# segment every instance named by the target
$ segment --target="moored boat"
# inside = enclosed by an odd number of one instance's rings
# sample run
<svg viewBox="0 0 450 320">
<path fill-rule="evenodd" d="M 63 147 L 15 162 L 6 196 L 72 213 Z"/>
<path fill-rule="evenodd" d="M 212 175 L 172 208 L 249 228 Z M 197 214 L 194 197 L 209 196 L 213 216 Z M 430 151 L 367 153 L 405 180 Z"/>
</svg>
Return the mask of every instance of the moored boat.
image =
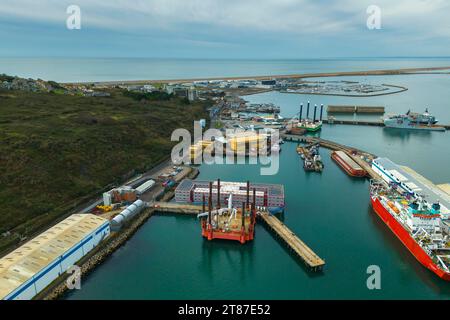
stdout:
<svg viewBox="0 0 450 320">
<path fill-rule="evenodd" d="M 387 128 L 410 129 L 417 130 L 440 131 L 446 131 L 445 127 L 437 125 L 438 120 L 428 112 L 427 108 L 424 113 L 421 114 L 409 111 L 406 114 L 394 115 L 388 117 L 383 120 L 384 124 Z"/>
<path fill-rule="evenodd" d="M 380 175 L 383 180 L 372 180 L 370 186 L 370 196 L 372 205 L 375 212 L 387 226 L 418 261 L 424 266 L 446 281 L 450 281 L 450 238 L 449 229 L 445 227 L 444 221 L 448 221 L 449 215 L 448 203 L 445 198 L 440 199 L 438 195 L 426 194 L 420 181 L 415 180 L 398 166 L 387 159 L 375 159 L 372 164 L 374 171 Z"/>
<path fill-rule="evenodd" d="M 334 151 L 331 153 L 331 157 L 345 172 L 351 176 L 356 177 L 363 177 L 367 174 L 365 170 L 360 166 L 343 151 L 338 150 L 340 151 Z"/>
</svg>

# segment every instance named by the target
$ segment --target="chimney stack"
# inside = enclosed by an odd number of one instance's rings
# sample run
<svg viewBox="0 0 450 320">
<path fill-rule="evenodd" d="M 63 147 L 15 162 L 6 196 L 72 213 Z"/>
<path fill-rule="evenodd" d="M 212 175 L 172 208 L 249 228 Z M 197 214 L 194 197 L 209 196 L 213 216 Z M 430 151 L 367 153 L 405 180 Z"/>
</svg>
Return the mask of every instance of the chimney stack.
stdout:
<svg viewBox="0 0 450 320">
<path fill-rule="evenodd" d="M 317 105 L 315 104 L 314 108 L 313 123 L 317 122 L 316 121 L 316 115 L 317 109 Z"/>
<path fill-rule="evenodd" d="M 309 112 L 310 106 L 310 102 L 309 100 L 307 104 L 306 119 L 309 119 Z"/>
</svg>

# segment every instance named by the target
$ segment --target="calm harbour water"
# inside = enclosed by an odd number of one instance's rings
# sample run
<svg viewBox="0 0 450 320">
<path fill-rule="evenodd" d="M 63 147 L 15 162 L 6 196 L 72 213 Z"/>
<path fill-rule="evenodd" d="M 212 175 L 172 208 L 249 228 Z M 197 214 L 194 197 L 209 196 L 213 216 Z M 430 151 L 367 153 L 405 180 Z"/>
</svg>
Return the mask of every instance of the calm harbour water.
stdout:
<svg viewBox="0 0 450 320">
<path fill-rule="evenodd" d="M 311 274 L 261 224 L 256 227 L 256 240 L 243 246 L 237 243 L 220 241 L 207 242 L 201 237 L 199 223 L 195 218 L 175 216 L 154 216 L 122 247 L 94 271 L 82 280 L 82 289 L 68 294 L 66 299 L 377 299 L 450 299 L 450 286 L 418 263 L 373 212 L 370 206 L 367 181 L 350 178 L 331 161 L 328 150 L 320 149 L 326 166 L 323 174 L 305 173 L 295 151 L 296 143 L 287 143 L 282 146 L 279 173 L 273 176 L 261 176 L 258 165 L 201 165 L 199 179 L 246 180 L 285 184 L 287 209 L 282 219 L 292 230 L 326 261 L 326 268 L 322 274 Z M 380 69 L 450 65 L 450 59 L 366 59 L 263 61 L 223 61 L 132 59 L 11 59 L 0 58 L 0 73 L 4 73 L 62 81 L 84 81 L 212 77 Z M 430 132 L 410 132 L 371 127 L 325 125 L 319 136 L 360 148 L 409 166 L 436 183 L 450 182 L 450 133 Z M 450 123 L 450 104 L 449 75 L 413 75 L 385 77 L 358 77 L 360 81 L 404 85 L 410 89 L 402 94 L 369 98 L 357 98 L 267 93 L 245 97 L 252 102 L 273 102 L 281 106 L 283 116 L 291 116 L 297 112 L 300 102 L 309 100 L 313 103 L 377 105 L 386 106 L 388 112 L 404 112 L 409 108 L 420 112 L 426 107 L 444 123 Z M 371 265 L 379 265 L 382 273 L 382 290 L 371 291 L 366 288 L 366 268 Z"/>
</svg>

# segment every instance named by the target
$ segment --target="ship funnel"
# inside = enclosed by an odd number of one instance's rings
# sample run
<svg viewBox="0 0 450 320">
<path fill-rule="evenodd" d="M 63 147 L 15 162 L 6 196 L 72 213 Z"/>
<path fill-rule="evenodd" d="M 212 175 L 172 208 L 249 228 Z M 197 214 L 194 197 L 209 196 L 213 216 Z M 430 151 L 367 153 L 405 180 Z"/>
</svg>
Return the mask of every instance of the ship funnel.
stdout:
<svg viewBox="0 0 450 320">
<path fill-rule="evenodd" d="M 218 179 L 217 182 L 217 209 L 220 209 L 220 179 Z"/>
<path fill-rule="evenodd" d="M 299 119 L 300 122 L 302 119 L 303 104 L 303 102 L 300 106 Z"/>
<path fill-rule="evenodd" d="M 316 121 L 316 114 L 317 110 L 317 106 L 315 103 L 314 109 L 313 120 L 314 124 Z"/>
<path fill-rule="evenodd" d="M 320 121 L 322 121 L 323 111 L 323 109 L 324 105 L 322 104 L 321 103 L 320 116 Z"/>
<path fill-rule="evenodd" d="M 309 112 L 310 106 L 310 102 L 309 100 L 307 104 L 306 119 L 309 119 Z"/>
</svg>

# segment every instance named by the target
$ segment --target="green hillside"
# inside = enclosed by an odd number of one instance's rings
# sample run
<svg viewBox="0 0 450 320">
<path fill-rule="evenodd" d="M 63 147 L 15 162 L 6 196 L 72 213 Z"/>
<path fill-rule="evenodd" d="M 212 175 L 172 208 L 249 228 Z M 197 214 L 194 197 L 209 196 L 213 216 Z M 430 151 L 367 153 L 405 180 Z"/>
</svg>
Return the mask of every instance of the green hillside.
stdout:
<svg viewBox="0 0 450 320">
<path fill-rule="evenodd" d="M 183 127 L 192 130 L 194 120 L 207 117 L 206 109 L 210 102 L 189 102 L 185 100 L 165 95 L 153 95 L 136 96 L 123 93 L 119 90 L 113 90 L 110 97 L 89 97 L 65 95 L 52 93 L 34 93 L 19 91 L 0 91 L 0 234 L 10 230 L 10 234 L 0 235 L 0 251 L 10 244 L 18 241 L 19 236 L 28 235 L 48 224 L 83 200 L 93 196 L 111 183 L 118 183 L 138 172 L 150 168 L 168 156 L 173 145 L 169 138 L 174 129 Z"/>
</svg>

